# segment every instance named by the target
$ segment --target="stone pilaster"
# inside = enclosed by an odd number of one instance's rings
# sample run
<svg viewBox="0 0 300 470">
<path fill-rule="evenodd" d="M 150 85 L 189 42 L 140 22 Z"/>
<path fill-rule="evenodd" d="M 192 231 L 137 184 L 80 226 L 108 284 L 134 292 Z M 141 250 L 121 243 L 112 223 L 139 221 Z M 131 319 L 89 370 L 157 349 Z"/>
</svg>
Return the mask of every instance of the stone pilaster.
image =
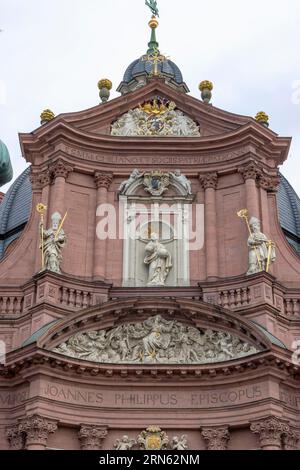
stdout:
<svg viewBox="0 0 300 470">
<path fill-rule="evenodd" d="M 26 450 L 46 450 L 47 442 L 49 434 L 54 433 L 57 429 L 57 423 L 53 421 L 49 420 L 38 415 L 33 415 L 27 418 L 26 418 L 20 422 L 19 426 L 19 430 L 26 435 Z"/>
<path fill-rule="evenodd" d="M 284 431 L 282 436 L 283 448 L 285 450 L 298 450 L 299 440 L 300 442 L 300 432 L 295 429 L 290 427 Z"/>
<path fill-rule="evenodd" d="M 11 450 L 23 450 L 25 445 L 25 440 L 26 436 L 25 436 L 24 432 L 21 431 L 20 428 L 19 424 L 6 428 L 6 436 L 9 443 L 9 446 Z"/>
<path fill-rule="evenodd" d="M 250 428 L 252 432 L 259 435 L 260 444 L 262 450 L 281 450 L 282 446 L 282 438 L 284 434 L 290 430 L 288 424 L 284 421 L 276 417 L 272 416 L 265 419 L 260 420 L 252 423 Z"/>
<path fill-rule="evenodd" d="M 95 236 L 94 257 L 94 277 L 104 280 L 106 275 L 106 254 L 107 240 L 100 239 L 96 232 Z M 97 189 L 97 203 L 96 214 L 98 214 L 98 208 L 103 205 L 107 204 L 108 192 L 110 186 L 113 180 L 113 174 L 106 172 L 96 172 L 94 176 L 95 182 Z M 96 222 L 96 229 L 97 227 L 97 220 Z"/>
<path fill-rule="evenodd" d="M 228 427 L 216 427 L 214 428 L 202 428 L 202 436 L 206 443 L 207 450 L 218 450 L 220 451 L 227 450 L 228 446 L 228 443 L 230 439 L 230 435 Z"/>
<path fill-rule="evenodd" d="M 103 427 L 93 426 L 82 425 L 79 434 L 79 438 L 81 445 L 81 450 L 102 450 L 103 442 L 108 434 L 107 427 Z"/>
<path fill-rule="evenodd" d="M 209 173 L 205 174 L 199 175 L 200 182 L 205 192 L 205 236 L 206 258 L 206 270 L 208 279 L 214 279 L 218 277 L 218 251 L 217 228 L 216 191 L 218 183 L 218 177 L 217 173 Z"/>
<path fill-rule="evenodd" d="M 259 204 L 257 182 L 258 178 L 262 176 L 262 172 L 257 163 L 252 161 L 248 164 L 239 168 L 239 172 L 243 177 L 245 182 L 246 190 L 247 209 L 248 209 L 250 217 L 254 216 L 260 219 L 260 215 Z"/>
<path fill-rule="evenodd" d="M 50 174 L 54 181 L 54 185 L 51 192 L 52 195 L 51 200 L 51 212 L 53 213 L 57 211 L 63 216 L 65 211 L 65 189 L 66 181 L 69 175 L 73 171 L 73 167 L 68 164 L 61 159 L 58 160 L 49 166 L 49 170 Z"/>
</svg>

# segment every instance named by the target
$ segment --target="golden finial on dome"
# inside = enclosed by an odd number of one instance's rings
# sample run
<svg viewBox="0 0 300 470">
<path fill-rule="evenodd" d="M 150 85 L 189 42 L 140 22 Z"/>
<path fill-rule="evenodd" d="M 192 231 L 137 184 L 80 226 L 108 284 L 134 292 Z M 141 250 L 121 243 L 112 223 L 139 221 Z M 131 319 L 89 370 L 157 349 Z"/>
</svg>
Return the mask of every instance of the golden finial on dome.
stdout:
<svg viewBox="0 0 300 470">
<path fill-rule="evenodd" d="M 49 109 L 45 109 L 41 114 L 40 116 L 41 120 L 41 124 L 45 124 L 49 122 L 50 121 L 55 118 L 55 114 Z"/>
<path fill-rule="evenodd" d="M 151 19 L 148 24 L 151 29 L 156 29 L 158 27 L 159 23 L 156 17 L 153 15 Z"/>
</svg>

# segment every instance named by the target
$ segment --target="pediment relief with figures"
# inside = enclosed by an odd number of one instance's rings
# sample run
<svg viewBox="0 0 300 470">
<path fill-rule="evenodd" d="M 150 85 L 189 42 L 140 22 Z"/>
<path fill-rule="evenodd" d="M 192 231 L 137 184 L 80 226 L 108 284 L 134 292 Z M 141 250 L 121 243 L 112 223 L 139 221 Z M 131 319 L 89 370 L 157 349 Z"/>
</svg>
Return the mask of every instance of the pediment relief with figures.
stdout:
<svg viewBox="0 0 300 470">
<path fill-rule="evenodd" d="M 110 330 L 89 331 L 85 333 L 78 333 L 56 347 L 53 352 L 69 357 L 98 363 L 121 364 L 169 364 L 180 365 L 218 363 L 251 356 L 260 352 L 257 347 L 246 342 L 228 332 L 205 329 L 198 329 L 194 327 L 185 325 L 176 320 L 166 320 L 162 315 L 158 315 L 141 322 L 125 324 Z"/>
<path fill-rule="evenodd" d="M 162 299 L 154 303 L 150 299 L 146 299 L 116 300 L 75 315 L 71 318 L 60 321 L 38 340 L 38 346 L 71 361 L 77 360 L 100 364 L 131 365 L 195 365 L 215 364 L 235 361 L 248 360 L 252 356 L 263 353 L 273 347 L 266 337 L 247 320 L 238 318 L 233 314 L 202 302 L 183 300 L 172 301 Z"/>
</svg>

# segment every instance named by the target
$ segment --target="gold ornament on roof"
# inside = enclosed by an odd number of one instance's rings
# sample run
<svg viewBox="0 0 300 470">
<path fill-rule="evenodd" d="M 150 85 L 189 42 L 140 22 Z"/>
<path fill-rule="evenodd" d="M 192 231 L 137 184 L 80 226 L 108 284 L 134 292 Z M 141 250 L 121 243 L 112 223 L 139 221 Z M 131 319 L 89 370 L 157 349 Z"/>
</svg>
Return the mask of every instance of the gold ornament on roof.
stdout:
<svg viewBox="0 0 300 470">
<path fill-rule="evenodd" d="M 112 88 L 112 82 L 108 79 L 101 79 L 98 83 L 98 87 L 100 91 L 103 88 L 107 88 L 105 89 L 111 90 Z"/>
<path fill-rule="evenodd" d="M 170 111 L 173 111 L 176 107 L 176 103 L 172 101 L 165 101 L 158 98 L 154 98 L 156 99 L 151 100 L 139 105 L 139 109 L 150 115 L 162 115 Z"/>
<path fill-rule="evenodd" d="M 205 89 L 207 89 L 211 91 L 213 90 L 213 84 L 212 82 L 208 80 L 206 80 L 202 81 L 199 85 L 199 90 L 202 91 Z"/>
<path fill-rule="evenodd" d="M 41 114 L 41 116 L 40 114 L 41 122 L 47 122 L 55 118 L 55 114 L 49 109 L 45 109 Z"/>
<path fill-rule="evenodd" d="M 269 121 L 269 117 L 265 112 L 261 111 L 257 113 L 255 117 L 255 120 L 258 122 L 268 123 Z"/>
</svg>

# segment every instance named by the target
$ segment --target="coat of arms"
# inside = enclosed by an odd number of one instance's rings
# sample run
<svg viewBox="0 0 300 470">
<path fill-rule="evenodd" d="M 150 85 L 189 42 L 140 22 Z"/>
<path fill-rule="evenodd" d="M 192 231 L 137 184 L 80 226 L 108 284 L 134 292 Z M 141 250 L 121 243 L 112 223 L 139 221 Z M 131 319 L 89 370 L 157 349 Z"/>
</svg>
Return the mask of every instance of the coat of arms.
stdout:
<svg viewBox="0 0 300 470">
<path fill-rule="evenodd" d="M 170 184 L 170 177 L 168 173 L 164 173 L 159 170 L 155 171 L 150 172 L 152 173 L 145 173 L 144 178 L 144 183 L 145 191 L 150 193 L 151 195 L 156 196 L 160 196 L 166 192 L 167 191 Z"/>
<path fill-rule="evenodd" d="M 150 426 L 144 431 L 139 435 L 137 441 L 140 446 L 142 450 L 163 450 L 167 448 L 169 441 L 168 435 L 157 426 Z"/>
</svg>

